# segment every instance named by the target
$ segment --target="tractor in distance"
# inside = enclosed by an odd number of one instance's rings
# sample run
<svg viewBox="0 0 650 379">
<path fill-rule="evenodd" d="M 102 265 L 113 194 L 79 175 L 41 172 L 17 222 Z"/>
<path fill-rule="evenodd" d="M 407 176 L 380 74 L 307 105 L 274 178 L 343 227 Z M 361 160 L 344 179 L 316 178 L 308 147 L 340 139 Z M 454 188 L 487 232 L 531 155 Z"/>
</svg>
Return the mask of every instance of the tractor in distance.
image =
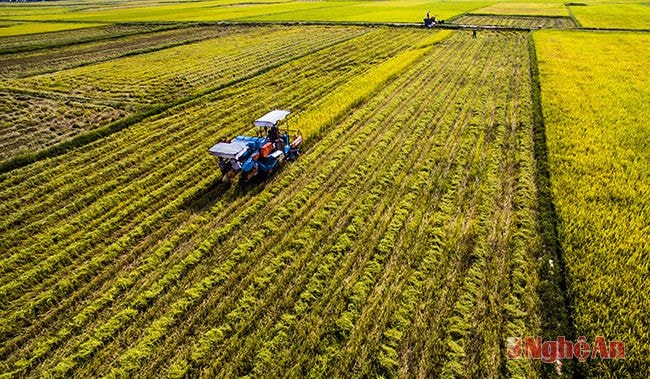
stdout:
<svg viewBox="0 0 650 379">
<path fill-rule="evenodd" d="M 296 160 L 300 152 L 300 145 L 303 139 L 300 135 L 291 142 L 288 126 L 285 131 L 280 131 L 279 123 L 291 112 L 284 110 L 274 110 L 255 120 L 254 124 L 258 129 L 258 136 L 237 136 L 229 142 L 220 142 L 209 148 L 209 153 L 218 158 L 218 164 L 222 174 L 222 180 L 227 183 L 232 183 L 240 171 L 245 182 L 259 176 L 268 176 L 280 167 L 284 160 Z"/>
</svg>

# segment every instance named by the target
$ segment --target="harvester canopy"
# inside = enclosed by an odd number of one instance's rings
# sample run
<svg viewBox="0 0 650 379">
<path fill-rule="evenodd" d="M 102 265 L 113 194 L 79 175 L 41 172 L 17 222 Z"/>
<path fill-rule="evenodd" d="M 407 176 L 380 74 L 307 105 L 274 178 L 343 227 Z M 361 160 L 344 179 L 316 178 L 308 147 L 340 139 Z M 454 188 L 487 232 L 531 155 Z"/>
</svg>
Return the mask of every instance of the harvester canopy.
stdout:
<svg viewBox="0 0 650 379">
<path fill-rule="evenodd" d="M 248 147 L 246 144 L 238 142 L 232 142 L 228 143 L 224 142 L 220 142 L 213 146 L 209 149 L 209 153 L 214 156 L 227 159 L 233 159 L 237 160 L 247 151 Z"/>
<path fill-rule="evenodd" d="M 276 109 L 266 114 L 254 122 L 254 125 L 260 127 L 271 127 L 277 124 L 277 122 L 285 118 L 291 112 L 284 110 L 278 110 Z"/>
</svg>

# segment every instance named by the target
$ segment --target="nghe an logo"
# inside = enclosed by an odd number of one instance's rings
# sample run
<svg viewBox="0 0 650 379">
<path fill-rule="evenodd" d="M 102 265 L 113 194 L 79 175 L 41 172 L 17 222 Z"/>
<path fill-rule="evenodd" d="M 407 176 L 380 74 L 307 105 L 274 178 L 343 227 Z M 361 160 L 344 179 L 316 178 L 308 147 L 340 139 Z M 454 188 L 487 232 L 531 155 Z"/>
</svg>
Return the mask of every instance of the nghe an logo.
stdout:
<svg viewBox="0 0 650 379">
<path fill-rule="evenodd" d="M 518 337 L 509 337 L 507 340 L 507 351 L 508 359 L 533 359 L 540 360 L 545 363 L 554 363 L 559 360 L 576 358 L 581 361 L 589 359 L 625 359 L 625 345 L 623 341 L 611 341 L 607 342 L 603 336 L 598 336 L 594 339 L 593 344 L 589 344 L 585 336 L 580 336 L 576 342 L 566 340 L 564 336 L 560 336 L 555 340 L 550 340 L 544 341 L 539 336 L 535 338 L 528 336 L 524 338 Z"/>
</svg>

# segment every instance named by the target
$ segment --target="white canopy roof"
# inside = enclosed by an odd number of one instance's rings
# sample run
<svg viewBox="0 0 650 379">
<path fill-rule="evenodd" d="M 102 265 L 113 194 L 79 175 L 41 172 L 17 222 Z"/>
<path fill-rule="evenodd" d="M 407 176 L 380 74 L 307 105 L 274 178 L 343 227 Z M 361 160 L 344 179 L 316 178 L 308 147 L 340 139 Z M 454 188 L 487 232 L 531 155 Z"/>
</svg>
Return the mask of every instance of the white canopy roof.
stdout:
<svg viewBox="0 0 650 379">
<path fill-rule="evenodd" d="M 278 110 L 276 109 L 266 114 L 254 122 L 255 126 L 262 127 L 270 127 L 275 125 L 279 121 L 285 118 L 291 112 L 284 110 Z"/>
<path fill-rule="evenodd" d="M 237 142 L 225 143 L 227 142 L 220 142 L 213 146 L 209 150 L 210 154 L 219 157 L 227 159 L 238 159 L 242 154 L 246 152 L 248 148 L 245 144 Z"/>
</svg>

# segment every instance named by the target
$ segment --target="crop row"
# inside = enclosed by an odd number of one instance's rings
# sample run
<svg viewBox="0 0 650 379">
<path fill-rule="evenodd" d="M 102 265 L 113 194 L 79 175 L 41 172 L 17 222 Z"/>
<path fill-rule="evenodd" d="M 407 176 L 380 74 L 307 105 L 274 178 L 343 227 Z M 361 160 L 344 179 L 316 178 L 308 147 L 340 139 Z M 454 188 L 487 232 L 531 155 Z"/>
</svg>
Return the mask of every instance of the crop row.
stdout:
<svg viewBox="0 0 650 379">
<path fill-rule="evenodd" d="M 434 308 L 441 315 L 440 334 L 434 341 L 440 341 L 433 359 L 441 363 L 443 375 L 470 376 L 483 376 L 485 372 L 498 375 L 504 358 L 503 341 L 508 337 L 534 332 L 539 328 L 536 316 L 535 258 L 539 247 L 536 239 L 534 169 L 532 149 L 532 129 L 530 99 L 530 81 L 527 74 L 528 62 L 523 34 L 504 53 L 504 59 L 513 62 L 498 79 L 500 85 L 510 90 L 488 95 L 486 105 L 485 130 L 468 153 L 472 158 L 465 167 L 482 179 L 471 181 L 466 179 L 456 182 L 459 187 L 471 194 L 448 199 L 456 217 L 473 218 L 471 222 L 456 227 L 461 231 L 452 238 L 460 238 L 459 262 L 456 268 L 462 273 L 447 290 L 446 297 L 454 303 L 446 309 Z M 508 371 L 515 376 L 533 375 L 530 362 L 508 362 Z M 530 275 L 531 284 L 521 280 L 522 273 Z"/>
<path fill-rule="evenodd" d="M 315 49 L 359 35 L 366 32 L 359 28 L 331 27 L 316 27 L 307 34 L 298 28 L 280 27 L 264 27 L 247 29 L 247 33 L 235 33 L 239 29 L 234 27 L 232 32 L 225 36 L 154 52 L 28 78 L 8 81 L 8 86 L 46 91 L 133 104 L 164 104 L 228 82 L 287 59 L 305 54 Z M 170 60 L 176 64 L 170 65 Z"/>
<path fill-rule="evenodd" d="M 34 316 L 34 311 L 39 312 L 51 306 L 52 296 L 57 298 L 76 289 L 86 281 L 89 287 L 82 287 L 79 296 L 93 296 L 105 294 L 83 312 L 91 315 L 87 321 L 92 321 L 93 310 L 107 312 L 106 306 L 112 302 L 111 296 L 119 296 L 122 289 L 130 289 L 128 283 L 135 285 L 148 270 L 156 270 L 155 274 L 146 280 L 153 280 L 157 277 L 166 282 L 173 279 L 163 280 L 166 265 L 148 264 L 160 259 L 165 260 L 173 247 L 161 247 L 160 254 L 140 257 L 136 254 L 138 243 L 149 243 L 148 239 L 143 238 L 146 232 L 155 230 L 154 224 L 158 226 L 169 217 L 179 223 L 178 227 L 196 228 L 191 223 L 213 221 L 210 217 L 193 216 L 191 221 L 186 223 L 182 216 L 188 214 L 180 208 L 186 200 L 206 188 L 207 184 L 219 179 L 214 176 L 214 162 L 204 152 L 211 140 L 230 135 L 243 128 L 240 119 L 250 116 L 247 108 L 236 114 L 228 114 L 235 104 L 245 99 L 256 106 L 263 103 L 269 106 L 281 106 L 276 101 L 282 101 L 284 105 L 293 104 L 299 110 L 334 87 L 346 81 L 346 76 L 339 74 L 343 72 L 350 76 L 362 72 L 377 59 L 384 59 L 412 43 L 423 34 L 419 32 L 404 33 L 395 39 L 387 30 L 377 30 L 361 38 L 326 50 L 284 66 L 281 70 L 276 70 L 260 76 L 255 80 L 215 94 L 209 99 L 212 103 L 202 99 L 195 104 L 184 109 L 178 109 L 168 117 L 125 131 L 123 135 L 108 138 L 104 144 L 88 147 L 85 154 L 87 162 L 97 167 L 88 167 L 89 172 L 96 172 L 95 178 L 89 178 L 99 184 L 103 183 L 102 175 L 111 176 L 120 165 L 115 159 L 123 159 L 130 154 L 138 162 L 143 163 L 138 154 L 143 153 L 142 146 L 148 145 L 146 152 L 150 155 L 147 160 L 151 164 L 158 165 L 158 168 L 142 167 L 128 163 L 124 167 L 128 176 L 128 169 L 134 170 L 133 177 L 117 178 L 127 183 L 133 191 L 125 192 L 113 184 L 103 189 L 109 193 L 104 194 L 91 186 L 81 186 L 73 181 L 65 181 L 48 188 L 61 188 L 61 184 L 69 183 L 71 191 L 88 191 L 88 199 L 93 202 L 100 201 L 106 205 L 94 207 L 101 223 L 112 228 L 108 230 L 96 229 L 94 212 L 90 212 L 90 217 L 71 224 L 72 228 L 68 227 L 70 219 L 62 223 L 59 232 L 53 229 L 48 238 L 51 245 L 47 250 L 59 251 L 60 247 L 68 246 L 66 255 L 59 254 L 57 265 L 62 270 L 51 280 L 67 283 L 71 288 L 60 285 L 52 290 L 40 294 L 38 289 L 29 292 L 42 299 L 36 309 L 30 305 L 22 311 L 10 317 L 17 322 Z M 136 191 L 138 181 L 155 186 L 167 175 L 179 173 L 184 172 L 175 182 L 182 186 L 178 189 L 170 190 L 175 187 L 162 188 L 152 196 L 146 196 L 135 204 L 123 210 L 115 206 L 128 196 L 140 197 L 149 190 L 144 187 Z M 82 235 L 89 235 L 85 228 L 78 230 L 82 225 L 90 230 L 98 230 L 97 234 L 92 234 L 94 240 L 101 241 L 104 235 L 124 236 L 108 249 L 101 245 L 93 245 L 93 250 L 85 251 L 83 245 L 71 246 L 65 241 L 73 241 Z M 101 277 L 105 279 L 113 279 L 109 273 L 114 273 L 132 264 L 142 264 L 143 271 L 137 270 L 117 282 L 122 283 L 114 288 L 112 283 L 94 282 L 92 278 Z M 214 212 L 217 223 L 227 219 L 228 209 L 245 203 L 245 199 L 238 199 L 235 193 L 228 193 L 222 202 L 224 213 Z M 184 267 L 191 267 L 197 263 L 196 259 L 184 260 L 183 256 L 188 252 L 171 255 L 169 265 L 180 264 Z M 96 259 L 72 270 L 60 265 L 94 254 Z M 278 99 L 270 99 L 257 91 L 259 85 L 264 85 L 268 88 L 276 87 L 275 93 Z M 42 271 L 32 271 L 22 276 L 25 280 L 42 280 Z M 104 285 L 115 290 L 102 291 L 95 293 L 88 288 Z M 160 210 L 154 214 L 149 214 L 148 209 L 159 209 L 164 203 L 171 213 Z M 380 48 L 368 52 L 365 47 L 368 42 L 376 43 Z M 23 253 L 13 254 L 11 261 L 17 263 L 23 260 Z M 133 140 L 136 135 L 142 143 L 135 146 L 124 141 Z M 222 129 L 221 124 L 214 125 L 215 122 L 233 123 L 232 127 Z M 52 169 L 69 175 L 74 173 L 53 166 Z M 78 279 L 71 280 L 63 280 L 66 272 Z M 107 158 L 97 149 L 104 149 L 111 152 Z M 56 312 L 47 317 L 51 320 L 57 318 L 60 313 Z M 68 167 L 75 168 L 79 167 L 73 159 Z M 106 259 L 114 261 L 115 265 L 106 266 Z M 182 199 L 169 203 L 168 199 L 178 198 L 182 194 Z M 11 343 L 26 342 L 19 337 Z M 51 240 L 60 236 L 61 240 L 59 244 Z M 53 270 L 44 264 L 40 264 L 42 269 Z M 57 309 L 63 312 L 72 310 L 61 307 Z M 177 271 L 172 270 L 167 273 L 173 277 Z M 186 241 L 182 238 L 175 241 L 181 244 Z M 190 122 L 189 117 L 203 122 Z M 14 285 L 14 280 L 11 287 L 15 290 L 21 287 Z M 178 127 L 180 123 L 186 126 L 187 130 Z M 163 291 L 169 284 L 157 288 Z M 304 78 L 299 82 L 295 82 L 296 77 Z M 165 175 L 165 166 L 171 170 Z M 112 227 L 117 219 L 120 224 Z M 95 160 L 96 155 L 101 157 L 100 161 Z M 46 249 L 37 255 L 48 253 Z M 26 172 L 35 168 L 29 166 Z M 170 150 L 165 156 L 164 149 Z M 73 174 L 83 176 L 83 172 Z M 205 172 L 213 172 L 206 177 Z M 130 253 L 120 255 L 126 250 Z M 228 205 L 231 200 L 235 205 Z M 125 218 L 130 213 L 134 216 Z M 9 333 L 10 328 L 4 330 Z M 69 214 L 76 217 L 75 213 Z M 143 224 L 148 226 L 143 229 Z M 82 324 L 84 319 L 80 317 Z"/>
</svg>

